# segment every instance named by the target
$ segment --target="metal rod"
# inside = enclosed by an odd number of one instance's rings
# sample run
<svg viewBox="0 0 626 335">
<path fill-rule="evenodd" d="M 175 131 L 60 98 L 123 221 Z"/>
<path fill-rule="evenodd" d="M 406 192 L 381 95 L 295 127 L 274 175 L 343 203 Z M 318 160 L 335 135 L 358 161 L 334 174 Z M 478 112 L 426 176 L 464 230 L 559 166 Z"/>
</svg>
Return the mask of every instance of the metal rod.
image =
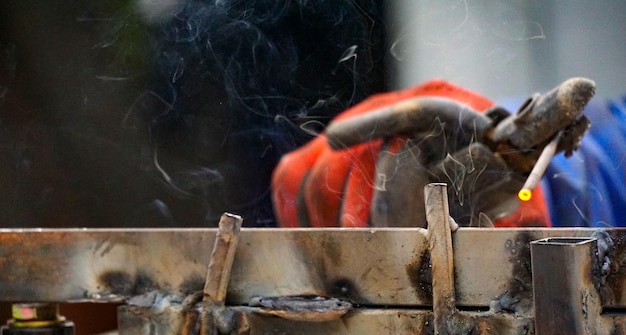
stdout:
<svg viewBox="0 0 626 335">
<path fill-rule="evenodd" d="M 225 299 L 227 288 L 229 278 L 239 237 L 241 226 L 243 221 L 241 217 L 227 213 L 222 216 L 219 223 L 219 228 L 208 267 L 207 276 L 204 287 L 204 297 L 203 301 L 223 303 Z"/>
<path fill-rule="evenodd" d="M 429 241 L 429 251 L 431 256 L 432 270 L 433 303 L 434 315 L 434 324 L 435 334 L 439 334 L 443 335 L 448 334 L 447 322 L 453 315 L 456 309 L 455 297 L 454 276 L 453 251 L 449 215 L 449 208 L 447 192 L 447 185 L 444 183 L 432 183 L 425 186 L 424 190 L 425 196 L 426 218 L 428 223 Z"/>
<path fill-rule="evenodd" d="M 556 152 L 559 141 L 561 137 L 561 132 L 559 132 L 544 148 L 528 177 L 522 188 L 518 194 L 519 199 L 523 201 L 529 201 L 532 197 L 532 192 L 536 186 L 540 181 L 546 170 L 551 160 L 554 156 Z"/>
<path fill-rule="evenodd" d="M 219 224 L 219 229 L 215 239 L 213 250 L 211 255 L 204 287 L 202 324 L 201 335 L 217 334 L 216 328 L 232 328 L 232 317 L 224 315 L 225 307 L 225 301 L 229 279 L 242 224 L 242 218 L 238 216 L 226 213 L 221 218 Z"/>
</svg>

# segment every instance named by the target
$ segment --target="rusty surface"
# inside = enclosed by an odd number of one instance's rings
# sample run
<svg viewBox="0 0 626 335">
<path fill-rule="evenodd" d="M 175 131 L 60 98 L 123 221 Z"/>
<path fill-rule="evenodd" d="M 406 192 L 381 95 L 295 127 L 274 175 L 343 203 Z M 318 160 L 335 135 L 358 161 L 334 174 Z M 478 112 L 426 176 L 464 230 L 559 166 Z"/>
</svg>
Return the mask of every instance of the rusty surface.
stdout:
<svg viewBox="0 0 626 335">
<path fill-rule="evenodd" d="M 202 290 L 208 262 L 216 234 L 216 229 L 92 230 L 5 230 L 0 233 L 0 299 L 7 301 L 116 301 L 154 290 L 181 296 Z M 428 269 L 426 231 L 422 229 L 242 229 L 229 284 L 226 303 L 247 304 L 253 296 L 275 296 L 311 294 L 344 298 L 352 303 L 366 305 L 411 306 L 429 305 L 433 302 L 428 298 L 429 276 L 422 274 L 420 269 Z M 453 235 L 456 299 L 457 305 L 489 307 L 491 303 L 529 278 L 530 253 L 524 251 L 530 241 L 550 237 L 589 237 L 594 229 L 494 229 L 460 228 Z M 616 246 L 609 252 L 612 258 L 611 270 L 606 279 L 606 305 L 620 307 L 626 306 L 624 294 L 624 229 L 610 229 Z M 528 289 L 524 288 L 516 294 L 528 294 Z"/>
<path fill-rule="evenodd" d="M 370 308 L 353 310 L 339 319 L 322 322 L 310 322 L 285 319 L 264 313 L 259 313 L 248 307 L 232 307 L 233 313 L 245 315 L 249 334 L 299 334 L 303 335 L 314 334 L 354 335 L 371 334 L 402 334 L 425 335 L 435 334 L 433 311 L 426 309 L 408 309 L 388 307 L 384 309 Z M 179 306 L 171 306 L 156 313 L 152 310 L 123 306 L 119 309 L 120 335 L 169 335 L 180 334 L 189 335 L 201 334 L 196 317 L 201 311 L 182 310 Z M 511 313 L 459 311 L 449 319 L 454 334 L 465 334 L 530 335 L 537 334 L 532 318 L 515 316 Z M 596 330 L 589 334 L 626 335 L 626 316 L 612 313 L 603 313 L 599 319 Z M 556 331 L 549 334 L 563 334 L 563 331 Z M 181 328 L 172 328 L 176 324 Z"/>
<path fill-rule="evenodd" d="M 419 302 L 416 291 L 410 284 L 404 268 L 406 264 L 416 262 L 427 248 L 426 231 L 422 229 L 406 229 L 400 234 L 390 234 L 391 229 L 362 229 L 354 230 L 332 229 L 324 230 L 274 231 L 260 231 L 251 239 L 247 239 L 246 230 L 242 232 L 242 239 L 233 270 L 228 300 L 245 302 L 249 301 L 251 296 L 276 296 L 309 294 L 314 295 L 338 297 L 358 305 L 376 305 L 384 301 L 388 305 L 414 304 Z M 350 235 L 347 239 L 340 236 L 345 233 Z M 254 278 L 247 282 L 244 278 Z"/>
<path fill-rule="evenodd" d="M 455 262 L 457 305 L 471 307 L 496 305 L 505 306 L 501 309 L 524 315 L 528 313 L 528 308 L 532 306 L 532 285 L 531 262 L 529 245 L 531 241 L 552 237 L 590 237 L 595 230 L 586 228 L 562 229 L 557 228 L 547 229 L 535 229 L 531 228 L 515 229 L 497 229 L 461 228 L 453 236 L 455 252 Z M 626 233 L 623 229 L 611 229 L 617 234 L 622 235 Z M 618 286 L 622 287 L 626 282 L 622 282 Z"/>
<path fill-rule="evenodd" d="M 208 303 L 217 303 L 224 304 L 226 296 L 228 283 L 230 278 L 230 274 L 239 238 L 239 235 L 242 224 L 242 218 L 238 216 L 228 214 L 224 214 L 220 220 L 218 230 L 208 266 L 208 270 L 204 287 L 204 301 Z"/>
<path fill-rule="evenodd" d="M 206 278 L 203 290 L 203 306 L 201 318 L 201 333 L 207 335 L 223 333 L 231 333 L 235 326 L 235 321 L 234 314 L 228 312 L 225 307 L 225 302 L 231 270 L 239 238 L 242 222 L 242 218 L 238 216 L 230 214 L 223 214 L 220 220 L 208 267 Z"/>
<path fill-rule="evenodd" d="M 279 333 L 301 328 L 300 333 L 364 334 L 367 326 L 378 333 L 401 332 L 417 334 L 434 333 L 433 290 L 430 273 L 432 261 L 425 229 L 242 229 L 228 287 L 225 310 L 240 330 L 252 334 Z M 202 292 L 209 257 L 217 231 L 213 229 L 161 230 L 5 230 L 0 233 L 0 296 L 6 301 L 104 301 L 124 299 L 128 305 L 121 308 L 120 325 L 134 330 L 125 334 L 159 334 L 154 327 L 170 327 L 171 334 L 178 334 L 173 327 L 196 330 L 199 300 L 189 299 L 191 293 Z M 622 229 L 494 229 L 460 228 L 452 234 L 454 261 L 454 298 L 456 305 L 447 320 L 455 332 L 479 334 L 534 334 L 534 319 L 530 242 L 546 238 L 596 238 L 605 244 L 595 254 L 582 256 L 573 263 L 582 264 L 586 258 L 597 258 L 598 266 L 583 267 L 588 276 L 586 289 L 593 287 L 601 293 L 601 313 L 593 309 L 588 297 L 585 303 L 585 313 L 600 315 L 596 322 L 597 334 L 624 334 L 624 294 L 626 255 L 626 231 Z M 260 306 L 248 306 L 255 296 L 274 297 L 307 294 L 339 299 L 353 303 L 357 309 L 314 326 L 307 322 L 279 318 L 259 311 Z"/>
</svg>

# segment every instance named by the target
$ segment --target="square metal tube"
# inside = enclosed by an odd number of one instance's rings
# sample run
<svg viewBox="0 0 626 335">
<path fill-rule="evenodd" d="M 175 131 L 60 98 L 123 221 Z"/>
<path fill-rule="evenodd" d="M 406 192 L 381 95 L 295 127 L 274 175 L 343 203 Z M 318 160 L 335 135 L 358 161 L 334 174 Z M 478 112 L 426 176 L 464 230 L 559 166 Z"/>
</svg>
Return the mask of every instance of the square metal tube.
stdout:
<svg viewBox="0 0 626 335">
<path fill-rule="evenodd" d="M 593 334 L 597 333 L 596 322 L 600 315 L 601 307 L 599 294 L 594 285 L 593 270 L 596 265 L 595 256 L 597 248 L 597 240 L 593 238 L 569 238 L 548 238 L 531 242 L 531 251 L 533 286 L 535 313 L 535 331 L 536 335 L 561 334 Z"/>
</svg>

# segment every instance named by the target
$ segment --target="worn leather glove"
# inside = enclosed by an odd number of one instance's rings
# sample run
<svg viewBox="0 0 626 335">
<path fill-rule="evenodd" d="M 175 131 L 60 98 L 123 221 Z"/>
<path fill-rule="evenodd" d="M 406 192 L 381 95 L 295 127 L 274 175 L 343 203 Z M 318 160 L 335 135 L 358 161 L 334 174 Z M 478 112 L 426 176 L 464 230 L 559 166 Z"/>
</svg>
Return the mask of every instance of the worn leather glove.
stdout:
<svg viewBox="0 0 626 335">
<path fill-rule="evenodd" d="M 574 128 L 559 143 L 559 150 L 573 150 L 588 127 L 588 122 L 573 115 L 563 118 L 552 131 L 544 129 L 546 123 L 554 127 L 554 122 L 543 122 L 547 113 L 540 114 L 545 106 L 556 107 L 563 95 L 557 88 L 544 99 L 534 95 L 514 117 L 482 96 L 441 80 L 435 80 L 408 90 L 373 96 L 336 117 L 324 133 L 303 147 L 283 157 L 272 178 L 273 200 L 279 224 L 284 227 L 305 226 L 315 227 L 426 226 L 423 195 L 423 187 L 430 182 L 447 182 L 451 215 L 460 225 L 468 226 L 550 226 L 549 214 L 539 186 L 535 190 L 531 200 L 520 204 L 517 195 L 541 150 L 560 128 Z M 586 96 L 571 109 L 579 112 L 591 96 Z M 539 117 L 532 117 L 533 106 L 539 106 Z M 521 127 L 530 121 L 532 127 Z"/>
</svg>

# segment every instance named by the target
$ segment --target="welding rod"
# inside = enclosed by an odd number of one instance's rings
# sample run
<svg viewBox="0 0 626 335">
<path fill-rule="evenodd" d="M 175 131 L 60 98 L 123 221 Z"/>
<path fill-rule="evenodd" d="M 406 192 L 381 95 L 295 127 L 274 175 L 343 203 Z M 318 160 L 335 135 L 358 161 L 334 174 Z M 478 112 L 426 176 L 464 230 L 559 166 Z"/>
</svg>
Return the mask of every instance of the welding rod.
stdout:
<svg viewBox="0 0 626 335">
<path fill-rule="evenodd" d="M 523 201 L 529 201 L 532 196 L 532 191 L 540 181 L 548 166 L 551 160 L 555 155 L 558 144 L 561 137 L 561 132 L 559 132 L 544 148 L 528 177 L 522 188 L 518 194 L 519 199 Z"/>
</svg>

